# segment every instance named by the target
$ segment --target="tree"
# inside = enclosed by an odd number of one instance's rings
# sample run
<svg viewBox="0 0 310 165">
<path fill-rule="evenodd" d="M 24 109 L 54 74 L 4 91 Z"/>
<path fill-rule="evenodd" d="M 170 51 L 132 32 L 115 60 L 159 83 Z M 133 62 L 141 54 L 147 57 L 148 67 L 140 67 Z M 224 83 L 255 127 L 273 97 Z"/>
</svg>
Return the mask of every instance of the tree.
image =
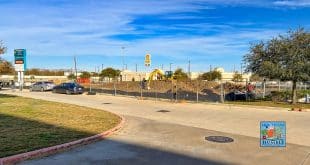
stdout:
<svg viewBox="0 0 310 165">
<path fill-rule="evenodd" d="M 108 67 L 101 71 L 100 76 L 101 77 L 103 78 L 108 77 L 110 81 L 110 78 L 114 78 L 113 79 L 119 76 L 120 76 L 121 71 L 110 67 Z"/>
<path fill-rule="evenodd" d="M 252 74 L 250 77 L 250 81 L 255 82 L 259 81 L 263 81 L 263 78 L 261 77 L 257 74 Z"/>
<path fill-rule="evenodd" d="M 35 80 L 35 76 L 33 75 L 31 75 L 30 78 L 30 80 L 33 80 L 31 81 Z"/>
<path fill-rule="evenodd" d="M 220 80 L 222 79 L 222 75 L 221 72 L 215 70 L 208 72 L 204 73 L 198 77 L 200 78 L 198 79 L 212 81 L 216 80 Z"/>
<path fill-rule="evenodd" d="M 6 53 L 7 49 L 8 48 L 4 45 L 2 40 L 0 40 L 0 55 Z"/>
<path fill-rule="evenodd" d="M 92 76 L 96 77 L 99 76 L 99 73 L 95 72 L 92 72 L 90 73 L 91 75 Z"/>
<path fill-rule="evenodd" d="M 35 68 L 30 69 L 26 70 L 25 75 L 40 75 L 40 70 Z"/>
<path fill-rule="evenodd" d="M 76 78 L 75 74 L 72 73 L 70 74 L 66 77 L 70 80 L 75 80 Z"/>
<path fill-rule="evenodd" d="M 10 62 L 6 61 L 7 60 L 0 59 L 0 74 L 8 74 L 10 75 L 15 73 L 15 70 L 13 66 Z"/>
<path fill-rule="evenodd" d="M 62 76 L 64 75 L 64 71 L 62 70 L 53 70 L 41 69 L 34 68 L 30 69 L 27 69 L 25 73 L 25 75 L 30 75 L 45 76 Z"/>
<path fill-rule="evenodd" d="M 300 28 L 295 31 L 290 31 L 285 35 L 281 35 L 266 42 L 261 41 L 261 42 L 255 44 L 250 47 L 250 53 L 244 56 L 244 61 L 249 64 L 246 70 L 257 74 L 262 77 L 266 77 L 272 79 L 277 79 L 285 81 L 292 81 L 292 104 L 296 103 L 297 97 L 296 99 L 297 93 L 296 86 L 297 82 L 310 80 L 310 33 L 302 28 Z"/>
<path fill-rule="evenodd" d="M 184 80 L 188 79 L 188 75 L 180 68 L 179 68 L 175 70 L 173 77 L 173 79 L 178 80 Z"/>
<path fill-rule="evenodd" d="M 89 72 L 85 71 L 83 71 L 79 77 L 82 78 L 90 78 L 91 76 L 91 74 Z"/>
<path fill-rule="evenodd" d="M 232 81 L 237 82 L 241 82 L 242 80 L 242 74 L 241 74 L 237 72 L 235 72 L 233 76 Z"/>
<path fill-rule="evenodd" d="M 15 71 L 13 65 L 9 62 L 5 60 L 0 57 L 0 74 L 14 74 Z M 0 41 L 0 55 L 5 53 L 7 50 L 7 46 L 6 48 L 1 40 Z"/>
</svg>

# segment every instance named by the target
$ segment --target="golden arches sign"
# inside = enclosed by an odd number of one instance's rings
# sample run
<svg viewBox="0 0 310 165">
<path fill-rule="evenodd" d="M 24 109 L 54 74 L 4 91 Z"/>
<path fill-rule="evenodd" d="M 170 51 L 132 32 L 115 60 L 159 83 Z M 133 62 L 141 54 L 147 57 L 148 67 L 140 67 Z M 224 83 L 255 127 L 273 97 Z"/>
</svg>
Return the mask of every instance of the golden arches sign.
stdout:
<svg viewBox="0 0 310 165">
<path fill-rule="evenodd" d="M 150 66 L 151 64 L 151 55 L 150 54 L 146 54 L 145 56 L 145 60 L 144 63 L 145 61 L 145 66 Z"/>
</svg>

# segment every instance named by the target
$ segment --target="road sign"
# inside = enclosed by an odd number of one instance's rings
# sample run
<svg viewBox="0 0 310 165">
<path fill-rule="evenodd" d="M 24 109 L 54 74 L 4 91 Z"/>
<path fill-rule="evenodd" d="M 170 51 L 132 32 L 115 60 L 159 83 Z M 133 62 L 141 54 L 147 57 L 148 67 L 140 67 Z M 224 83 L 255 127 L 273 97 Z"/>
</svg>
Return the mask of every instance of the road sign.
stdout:
<svg viewBox="0 0 310 165">
<path fill-rule="evenodd" d="M 26 71 L 24 69 L 24 64 L 15 64 L 15 71 L 20 72 Z"/>
<path fill-rule="evenodd" d="M 145 57 L 145 66 L 150 66 L 151 64 L 151 55 L 150 54 L 146 54 Z"/>
<path fill-rule="evenodd" d="M 25 71 L 26 69 L 26 49 L 15 49 L 14 51 L 15 65 L 16 67 L 15 66 L 16 71 Z M 21 68 L 22 66 L 22 70 Z"/>
</svg>

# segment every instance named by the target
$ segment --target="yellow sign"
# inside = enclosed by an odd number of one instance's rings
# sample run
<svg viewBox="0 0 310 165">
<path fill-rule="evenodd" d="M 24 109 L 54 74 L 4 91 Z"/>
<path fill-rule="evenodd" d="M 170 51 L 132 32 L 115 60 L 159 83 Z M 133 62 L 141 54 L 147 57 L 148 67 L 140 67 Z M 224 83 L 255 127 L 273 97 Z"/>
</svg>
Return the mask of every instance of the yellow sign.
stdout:
<svg viewBox="0 0 310 165">
<path fill-rule="evenodd" d="M 146 54 L 145 57 L 145 66 L 150 66 L 151 64 L 151 55 L 150 54 Z"/>
</svg>

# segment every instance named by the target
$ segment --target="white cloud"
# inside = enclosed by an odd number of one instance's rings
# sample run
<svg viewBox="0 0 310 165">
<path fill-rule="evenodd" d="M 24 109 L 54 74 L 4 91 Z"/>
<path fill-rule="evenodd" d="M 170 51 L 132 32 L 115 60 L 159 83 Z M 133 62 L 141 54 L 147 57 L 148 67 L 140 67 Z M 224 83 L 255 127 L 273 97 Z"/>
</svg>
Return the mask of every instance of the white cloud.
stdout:
<svg viewBox="0 0 310 165">
<path fill-rule="evenodd" d="M 310 1 L 308 0 L 294 0 L 296 1 L 290 0 L 291 1 L 287 0 L 282 0 L 284 1 L 275 1 L 273 4 L 277 6 L 281 6 L 296 7 L 310 7 Z"/>
</svg>

